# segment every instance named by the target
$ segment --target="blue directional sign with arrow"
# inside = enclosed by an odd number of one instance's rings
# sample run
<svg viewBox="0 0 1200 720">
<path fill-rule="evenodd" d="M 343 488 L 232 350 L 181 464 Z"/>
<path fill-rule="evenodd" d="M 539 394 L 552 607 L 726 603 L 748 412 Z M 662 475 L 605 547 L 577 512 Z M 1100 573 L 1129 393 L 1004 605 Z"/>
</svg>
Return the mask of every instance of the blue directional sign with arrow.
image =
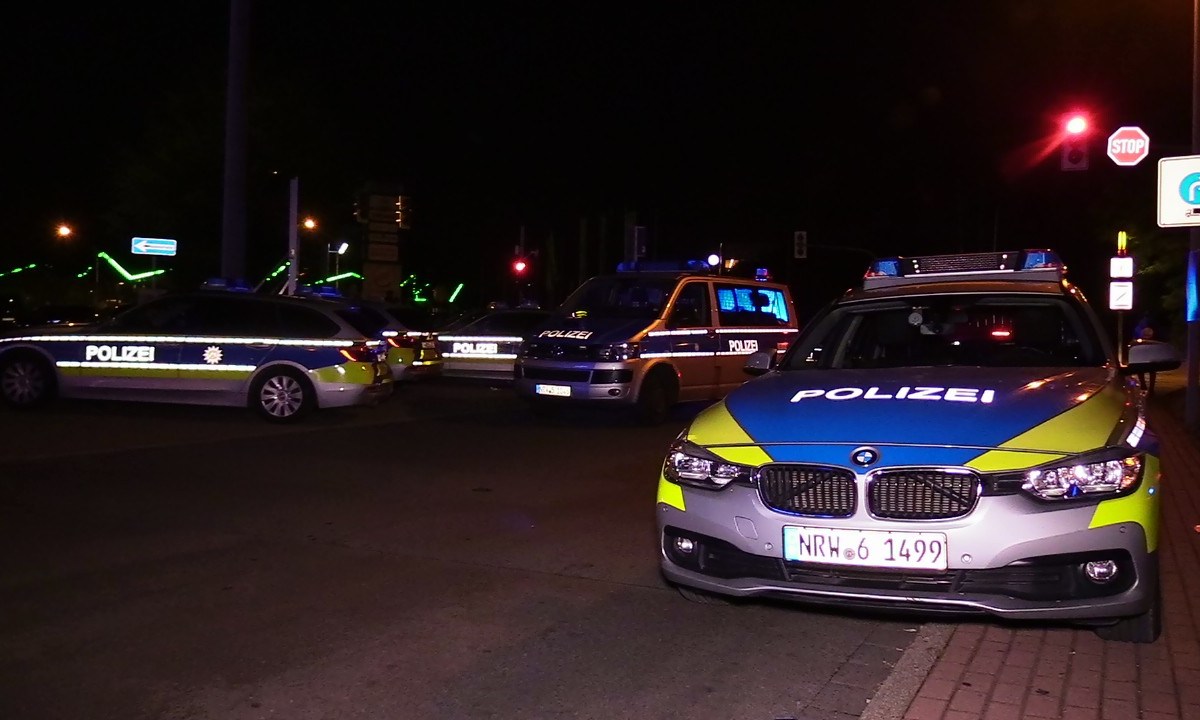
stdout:
<svg viewBox="0 0 1200 720">
<path fill-rule="evenodd" d="M 177 241 L 172 239 L 137 237 L 133 237 L 131 250 L 133 254 L 161 256 L 175 256 L 177 248 Z"/>
</svg>

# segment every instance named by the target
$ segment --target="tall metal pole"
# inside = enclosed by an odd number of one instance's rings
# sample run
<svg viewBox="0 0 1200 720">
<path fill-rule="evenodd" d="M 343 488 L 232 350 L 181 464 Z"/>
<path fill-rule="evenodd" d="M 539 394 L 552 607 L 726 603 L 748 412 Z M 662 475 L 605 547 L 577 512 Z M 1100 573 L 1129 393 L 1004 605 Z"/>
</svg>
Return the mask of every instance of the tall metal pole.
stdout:
<svg viewBox="0 0 1200 720">
<path fill-rule="evenodd" d="M 292 177 L 289 184 L 288 247 L 288 277 L 285 294 L 290 295 L 295 294 L 298 277 L 298 177 Z"/>
<path fill-rule="evenodd" d="M 1200 344 L 1200 318 L 1187 317 L 1185 413 L 1185 424 L 1192 431 L 1200 430 Z M 1193 57 L 1192 80 L 1192 121 L 1191 144 L 1193 154 L 1200 154 L 1200 0 L 1193 0 Z M 1194 291 L 1198 261 L 1200 257 L 1200 228 L 1192 226 L 1189 230 L 1189 249 L 1187 285 L 1190 293 Z"/>
<path fill-rule="evenodd" d="M 221 260 L 221 275 L 230 279 L 245 277 L 246 214 L 246 72 L 249 36 L 249 0 L 230 0 L 230 14 L 225 126 L 225 144 Z"/>
</svg>

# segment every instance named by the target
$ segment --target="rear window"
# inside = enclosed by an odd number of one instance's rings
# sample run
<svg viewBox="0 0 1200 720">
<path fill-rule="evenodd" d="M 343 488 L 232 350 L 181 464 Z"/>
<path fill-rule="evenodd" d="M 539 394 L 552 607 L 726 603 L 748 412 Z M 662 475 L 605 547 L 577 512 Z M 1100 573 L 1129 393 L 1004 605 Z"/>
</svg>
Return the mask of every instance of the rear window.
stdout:
<svg viewBox="0 0 1200 720">
<path fill-rule="evenodd" d="M 334 311 L 340 318 L 365 337 L 376 338 L 380 337 L 381 331 L 389 325 L 389 321 L 384 314 L 372 308 L 364 306 L 357 306 L 350 308 L 340 308 Z"/>
<path fill-rule="evenodd" d="M 333 319 L 316 310 L 297 306 L 282 306 L 278 307 L 278 317 L 284 337 L 297 338 L 322 339 L 336 336 L 341 328 Z"/>
</svg>

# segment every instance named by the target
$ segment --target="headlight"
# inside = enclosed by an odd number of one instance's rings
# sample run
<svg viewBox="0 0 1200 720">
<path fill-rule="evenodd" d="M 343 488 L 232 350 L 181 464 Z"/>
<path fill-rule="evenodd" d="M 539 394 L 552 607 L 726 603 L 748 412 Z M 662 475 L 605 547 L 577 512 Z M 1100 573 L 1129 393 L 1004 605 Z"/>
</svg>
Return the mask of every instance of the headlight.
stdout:
<svg viewBox="0 0 1200 720">
<path fill-rule="evenodd" d="M 640 347 L 639 343 L 621 343 L 616 343 L 594 347 L 594 356 L 597 360 L 613 362 L 618 361 L 622 361 L 639 357 L 640 351 Z"/>
<path fill-rule="evenodd" d="M 1144 467 L 1144 454 L 1117 449 L 1043 466 L 1026 472 L 1023 485 L 1024 490 L 1042 499 L 1051 500 L 1081 499 L 1120 494 L 1135 488 L 1141 479 Z"/>
<path fill-rule="evenodd" d="M 672 482 L 709 489 L 718 490 L 735 481 L 749 483 L 752 477 L 753 467 L 727 462 L 704 448 L 683 439 L 678 439 L 671 445 L 664 464 L 664 476 Z"/>
</svg>

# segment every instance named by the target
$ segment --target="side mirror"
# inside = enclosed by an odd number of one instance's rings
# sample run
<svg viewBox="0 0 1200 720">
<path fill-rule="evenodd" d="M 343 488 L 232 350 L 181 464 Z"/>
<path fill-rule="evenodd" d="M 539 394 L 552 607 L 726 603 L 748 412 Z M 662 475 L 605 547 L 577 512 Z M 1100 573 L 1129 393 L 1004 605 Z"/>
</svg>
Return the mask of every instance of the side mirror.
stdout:
<svg viewBox="0 0 1200 720">
<path fill-rule="evenodd" d="M 747 358 L 742 370 L 747 374 L 753 376 L 759 376 L 767 373 L 774 369 L 776 362 L 776 355 L 774 350 L 761 350 L 750 354 Z"/>
<path fill-rule="evenodd" d="M 1131 372 L 1157 372 L 1177 369 L 1182 363 L 1181 353 L 1172 345 L 1166 342 L 1140 339 L 1129 345 L 1127 356 L 1127 370 Z"/>
</svg>

